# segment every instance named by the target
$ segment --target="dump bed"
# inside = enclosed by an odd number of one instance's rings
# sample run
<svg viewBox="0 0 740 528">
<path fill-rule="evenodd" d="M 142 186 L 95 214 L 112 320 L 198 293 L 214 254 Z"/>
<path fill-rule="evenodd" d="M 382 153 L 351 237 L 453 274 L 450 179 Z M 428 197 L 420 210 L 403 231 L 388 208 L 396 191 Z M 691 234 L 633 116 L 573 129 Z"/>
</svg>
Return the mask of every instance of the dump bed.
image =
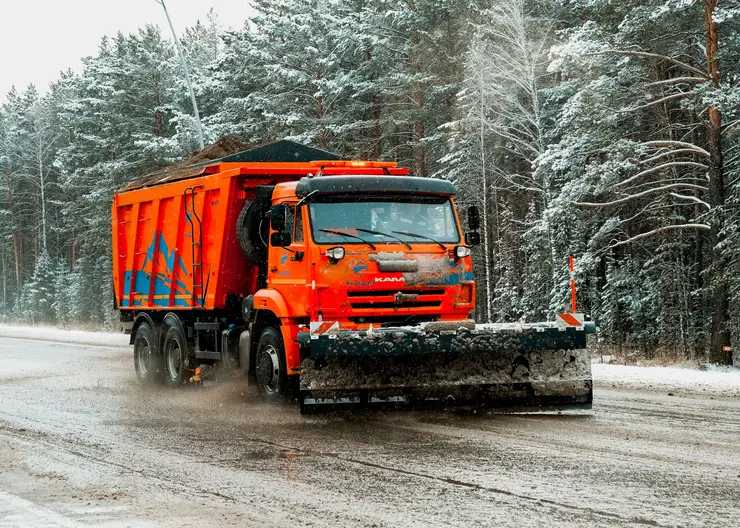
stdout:
<svg viewBox="0 0 740 528">
<path fill-rule="evenodd" d="M 245 178 L 238 169 L 121 193 L 113 197 L 113 263 L 115 298 L 119 309 L 215 309 L 224 307 L 228 295 L 239 297 L 256 291 L 257 271 L 240 250 L 236 237 L 235 222 L 249 195 L 244 188 Z"/>
</svg>

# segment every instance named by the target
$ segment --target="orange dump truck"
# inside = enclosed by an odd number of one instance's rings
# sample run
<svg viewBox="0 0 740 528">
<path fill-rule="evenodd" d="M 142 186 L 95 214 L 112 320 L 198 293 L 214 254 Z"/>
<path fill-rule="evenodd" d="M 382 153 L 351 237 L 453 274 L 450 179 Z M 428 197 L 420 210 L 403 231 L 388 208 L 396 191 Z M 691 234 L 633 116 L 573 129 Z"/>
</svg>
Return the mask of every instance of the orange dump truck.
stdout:
<svg viewBox="0 0 740 528">
<path fill-rule="evenodd" d="M 477 208 L 467 210 L 468 232 L 462 230 L 454 203 L 455 185 L 445 180 L 414 177 L 393 163 L 344 160 L 333 154 L 288 141 L 279 141 L 212 161 L 156 173 L 115 194 L 113 202 L 113 274 L 116 304 L 125 330 L 131 334 L 136 374 L 145 383 L 183 384 L 217 368 L 243 372 L 268 402 L 297 399 L 303 412 L 346 406 L 419 407 L 423 406 L 590 407 L 592 396 L 591 374 L 585 334 L 596 329 L 577 314 L 565 314 L 552 323 L 476 325 L 469 317 L 476 301 L 469 247 L 479 242 Z"/>
</svg>

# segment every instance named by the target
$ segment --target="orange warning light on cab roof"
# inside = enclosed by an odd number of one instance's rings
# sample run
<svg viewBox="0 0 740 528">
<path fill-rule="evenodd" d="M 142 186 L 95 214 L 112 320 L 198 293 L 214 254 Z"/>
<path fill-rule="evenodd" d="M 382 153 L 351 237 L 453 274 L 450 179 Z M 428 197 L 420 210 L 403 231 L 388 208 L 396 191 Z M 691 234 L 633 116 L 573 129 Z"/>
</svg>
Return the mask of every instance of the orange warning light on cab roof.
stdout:
<svg viewBox="0 0 740 528">
<path fill-rule="evenodd" d="M 397 162 L 368 161 L 354 160 L 318 160 L 316 161 L 311 161 L 310 164 L 317 167 L 356 167 L 379 168 L 397 168 Z"/>
</svg>

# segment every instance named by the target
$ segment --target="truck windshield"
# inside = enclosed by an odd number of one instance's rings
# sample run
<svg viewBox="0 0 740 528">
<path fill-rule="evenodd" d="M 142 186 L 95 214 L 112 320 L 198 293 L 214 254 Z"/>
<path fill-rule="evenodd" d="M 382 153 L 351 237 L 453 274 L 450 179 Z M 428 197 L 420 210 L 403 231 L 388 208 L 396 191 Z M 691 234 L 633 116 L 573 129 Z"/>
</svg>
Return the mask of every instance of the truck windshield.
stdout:
<svg viewBox="0 0 740 528">
<path fill-rule="evenodd" d="M 319 199 L 309 205 L 311 229 L 314 241 L 318 243 L 337 244 L 359 244 L 364 243 L 351 236 L 343 237 L 340 233 L 344 232 L 350 235 L 360 235 L 363 239 L 373 243 L 417 244 L 422 243 L 435 243 L 428 241 L 431 239 L 439 243 L 458 243 L 460 239 L 451 202 L 448 197 L 429 196 L 410 196 L 377 197 L 335 196 Z"/>
</svg>

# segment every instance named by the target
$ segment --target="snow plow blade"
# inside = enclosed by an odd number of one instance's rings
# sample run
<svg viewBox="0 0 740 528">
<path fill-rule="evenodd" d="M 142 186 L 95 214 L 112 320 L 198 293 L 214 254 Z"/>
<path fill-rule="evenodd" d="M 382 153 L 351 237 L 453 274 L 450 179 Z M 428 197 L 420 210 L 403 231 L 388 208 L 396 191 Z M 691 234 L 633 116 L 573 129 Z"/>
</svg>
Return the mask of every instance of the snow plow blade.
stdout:
<svg viewBox="0 0 740 528">
<path fill-rule="evenodd" d="M 555 323 L 472 325 L 450 330 L 442 324 L 431 323 L 421 327 L 384 329 L 368 332 L 340 331 L 332 335 L 301 335 L 302 353 L 299 400 L 302 413 L 318 413 L 345 408 L 413 409 L 488 408 L 514 412 L 592 408 L 592 382 L 590 357 L 586 350 L 586 334 L 596 331 L 595 324 L 587 322 L 579 328 L 559 328 Z"/>
</svg>

